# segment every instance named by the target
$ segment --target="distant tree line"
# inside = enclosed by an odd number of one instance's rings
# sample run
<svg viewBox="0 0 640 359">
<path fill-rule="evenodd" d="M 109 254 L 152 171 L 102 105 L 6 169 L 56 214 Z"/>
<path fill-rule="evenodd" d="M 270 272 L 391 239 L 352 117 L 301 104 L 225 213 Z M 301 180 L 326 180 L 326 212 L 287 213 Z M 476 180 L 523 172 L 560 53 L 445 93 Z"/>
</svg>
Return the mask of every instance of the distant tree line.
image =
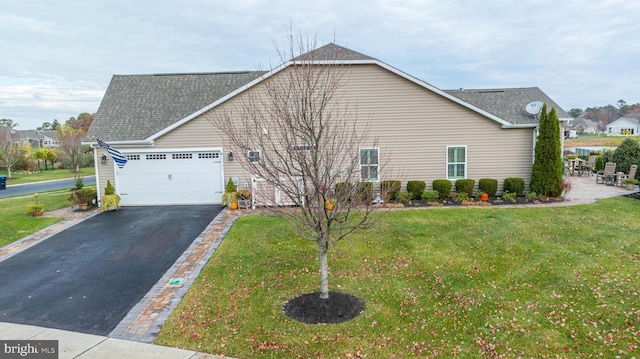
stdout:
<svg viewBox="0 0 640 359">
<path fill-rule="evenodd" d="M 611 122 L 616 120 L 630 113 L 640 113 L 640 102 L 635 104 L 629 105 L 623 99 L 617 101 L 616 105 L 609 104 L 605 106 L 599 106 L 589 107 L 584 110 L 576 108 L 569 110 L 569 114 L 574 118 L 581 118 L 598 121 L 603 126 L 605 126 Z"/>
<path fill-rule="evenodd" d="M 88 130 L 93 120 L 93 114 L 86 113 L 82 113 L 76 117 L 72 117 L 67 120 L 64 124 L 69 126 L 75 130 L 82 129 L 85 134 Z M 57 119 L 54 119 L 53 122 L 45 122 L 36 129 L 38 130 L 58 130 L 62 126 Z"/>
</svg>

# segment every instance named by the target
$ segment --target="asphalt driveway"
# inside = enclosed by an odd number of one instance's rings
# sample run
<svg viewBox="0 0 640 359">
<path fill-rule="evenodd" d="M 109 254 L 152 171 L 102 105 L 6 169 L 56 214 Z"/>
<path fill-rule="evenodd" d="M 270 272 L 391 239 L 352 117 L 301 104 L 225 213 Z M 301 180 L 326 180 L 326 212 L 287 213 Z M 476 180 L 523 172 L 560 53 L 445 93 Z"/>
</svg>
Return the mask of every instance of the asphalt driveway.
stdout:
<svg viewBox="0 0 640 359">
<path fill-rule="evenodd" d="M 33 247 L 0 262 L 0 321 L 33 325 L 99 335 L 108 335 L 132 308 L 154 285 L 222 209 L 221 206 L 196 206 L 126 207 L 117 212 L 101 213 L 55 235 Z"/>
</svg>

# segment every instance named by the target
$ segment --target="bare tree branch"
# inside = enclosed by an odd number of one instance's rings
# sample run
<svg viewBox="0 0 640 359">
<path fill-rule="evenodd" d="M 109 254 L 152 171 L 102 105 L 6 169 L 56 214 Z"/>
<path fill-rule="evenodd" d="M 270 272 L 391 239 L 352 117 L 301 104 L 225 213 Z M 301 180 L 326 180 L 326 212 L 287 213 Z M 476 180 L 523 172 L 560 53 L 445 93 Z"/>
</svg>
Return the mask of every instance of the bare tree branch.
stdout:
<svg viewBox="0 0 640 359">
<path fill-rule="evenodd" d="M 349 81 L 349 66 L 339 62 L 339 53 L 317 59 L 316 42 L 290 36 L 290 44 L 287 55 L 292 59 L 287 61 L 284 53 L 278 50 L 281 59 L 287 66 L 236 98 L 231 106 L 205 114 L 211 123 L 221 134 L 227 147 L 241 155 L 235 156 L 244 170 L 259 180 L 262 186 L 278 192 L 294 207 L 280 205 L 273 197 L 254 191 L 254 199 L 264 213 L 286 219 L 302 238 L 318 242 L 321 266 L 321 297 L 328 298 L 328 288 L 326 254 L 329 247 L 356 230 L 368 227 L 371 223 L 371 185 L 361 181 L 360 152 L 361 148 L 377 148 L 377 141 L 368 137 L 368 121 L 359 119 L 357 105 L 346 100 L 344 87 Z M 242 155 L 250 152 L 259 156 L 259 160 Z"/>
</svg>

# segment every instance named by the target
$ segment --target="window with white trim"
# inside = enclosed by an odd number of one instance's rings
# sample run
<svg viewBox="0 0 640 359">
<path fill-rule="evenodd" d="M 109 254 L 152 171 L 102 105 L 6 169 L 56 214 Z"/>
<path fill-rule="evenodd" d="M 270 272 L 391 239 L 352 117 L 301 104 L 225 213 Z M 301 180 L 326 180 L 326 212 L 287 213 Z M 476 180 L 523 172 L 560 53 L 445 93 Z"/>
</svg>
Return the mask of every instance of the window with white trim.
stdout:
<svg viewBox="0 0 640 359">
<path fill-rule="evenodd" d="M 375 148 L 361 148 L 360 151 L 360 176 L 362 181 L 377 182 L 379 181 L 379 149 Z"/>
<path fill-rule="evenodd" d="M 461 146 L 447 146 L 447 179 L 451 180 L 460 179 L 466 179 L 466 172 L 467 160 L 466 156 L 467 152 L 467 145 Z"/>
<path fill-rule="evenodd" d="M 248 157 L 250 162 L 252 163 L 256 163 L 260 161 L 260 159 L 261 151 L 257 150 L 259 151 L 248 151 Z"/>
</svg>

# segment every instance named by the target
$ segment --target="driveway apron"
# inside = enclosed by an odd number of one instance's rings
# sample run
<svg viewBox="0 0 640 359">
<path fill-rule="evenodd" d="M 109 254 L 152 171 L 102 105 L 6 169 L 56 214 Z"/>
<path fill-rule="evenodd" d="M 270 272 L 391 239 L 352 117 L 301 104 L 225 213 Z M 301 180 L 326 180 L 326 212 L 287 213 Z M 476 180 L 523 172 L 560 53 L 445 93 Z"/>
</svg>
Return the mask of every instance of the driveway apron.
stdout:
<svg viewBox="0 0 640 359">
<path fill-rule="evenodd" d="M 136 303 L 140 301 L 144 296 L 216 216 L 222 210 L 221 206 L 197 206 L 125 207 L 117 212 L 101 213 L 55 235 L 33 247 L 0 262 L 0 321 L 40 326 L 100 335 L 108 335 Z"/>
</svg>

